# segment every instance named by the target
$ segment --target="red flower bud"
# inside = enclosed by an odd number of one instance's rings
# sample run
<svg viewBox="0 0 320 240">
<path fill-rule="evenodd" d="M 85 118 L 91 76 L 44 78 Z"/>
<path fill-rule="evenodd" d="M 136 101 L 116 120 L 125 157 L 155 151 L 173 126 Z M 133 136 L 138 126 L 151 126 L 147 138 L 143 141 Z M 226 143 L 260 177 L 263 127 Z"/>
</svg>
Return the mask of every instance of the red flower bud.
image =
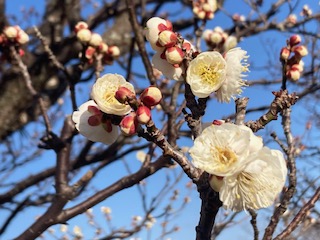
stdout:
<svg viewBox="0 0 320 240">
<path fill-rule="evenodd" d="M 301 41 L 301 37 L 298 35 L 294 35 L 290 37 L 289 42 L 290 46 L 292 47 L 299 44 Z"/>
<path fill-rule="evenodd" d="M 137 112 L 136 110 L 137 118 L 138 122 L 142 124 L 147 124 L 151 119 L 151 112 L 149 107 L 144 106 L 140 106 L 139 108 L 138 106 Z"/>
<path fill-rule="evenodd" d="M 135 134 L 137 130 L 138 124 L 136 117 L 136 116 L 133 112 L 132 114 L 125 116 L 122 120 L 119 125 L 121 130 L 124 135 L 129 136 L 133 135 Z"/>
<path fill-rule="evenodd" d="M 160 90 L 157 87 L 151 86 L 144 90 L 140 96 L 141 101 L 143 102 L 145 106 L 150 107 L 157 105 L 161 100 L 162 99 L 162 95 Z"/>
<path fill-rule="evenodd" d="M 115 94 L 115 97 L 119 102 L 125 104 L 128 99 L 128 97 L 134 97 L 135 95 L 132 91 L 125 87 L 119 87 Z"/>
</svg>

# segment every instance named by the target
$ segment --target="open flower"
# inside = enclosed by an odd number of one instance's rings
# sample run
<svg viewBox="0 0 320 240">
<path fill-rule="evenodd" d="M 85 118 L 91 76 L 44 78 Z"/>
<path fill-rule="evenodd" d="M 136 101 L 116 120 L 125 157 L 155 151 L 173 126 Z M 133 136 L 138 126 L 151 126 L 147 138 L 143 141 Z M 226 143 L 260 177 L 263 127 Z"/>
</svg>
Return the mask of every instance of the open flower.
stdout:
<svg viewBox="0 0 320 240">
<path fill-rule="evenodd" d="M 243 72 L 248 72 L 248 65 L 246 61 L 248 57 L 247 52 L 239 48 L 233 48 L 227 52 L 225 56 L 226 64 L 226 79 L 218 90 L 217 89 L 216 96 L 219 102 L 230 102 L 230 98 L 234 98 L 242 93 L 242 87 L 247 86 L 243 79 L 244 76 Z"/>
<path fill-rule="evenodd" d="M 99 107 L 101 111 L 110 114 L 121 116 L 128 114 L 131 110 L 131 107 L 128 105 L 120 103 L 115 97 L 115 94 L 120 87 L 125 87 L 130 90 L 135 95 L 135 91 L 133 85 L 126 81 L 123 76 L 116 74 L 106 74 L 97 80 L 93 86 L 91 94 L 93 98 Z"/>
<path fill-rule="evenodd" d="M 193 160 L 193 164 L 197 167 L 211 174 L 218 176 L 229 176 L 241 171 L 249 156 L 252 152 L 262 148 L 262 139 L 254 135 L 251 129 L 245 126 L 239 126 L 229 123 L 224 123 L 220 125 L 215 125 L 213 124 L 203 130 L 200 136 L 197 137 L 194 142 L 194 146 L 190 148 L 189 152 Z"/>
<path fill-rule="evenodd" d="M 245 167 L 240 173 L 230 176 L 224 177 L 222 185 L 220 189 L 220 199 L 223 203 L 223 205 L 226 209 L 230 209 L 234 211 L 241 211 L 241 210 L 266 208 L 273 204 L 276 197 L 281 191 L 285 182 L 287 174 L 287 167 L 282 153 L 277 150 L 271 150 L 265 146 L 259 151 L 251 155 L 248 162 Z"/>
<path fill-rule="evenodd" d="M 204 129 L 200 136 L 195 140 L 194 145 L 189 151 L 195 166 L 211 174 L 209 181 L 210 185 L 215 191 L 219 192 L 219 196 L 225 208 L 235 211 L 264 208 L 270 206 L 283 187 L 286 179 L 287 172 L 286 163 L 282 153 L 277 150 L 272 150 L 263 146 L 262 139 L 254 135 L 251 129 L 245 126 L 240 126 L 229 123 L 223 123 L 220 125 L 212 125 Z"/>
<path fill-rule="evenodd" d="M 75 124 L 76 129 L 78 130 L 80 134 L 84 136 L 90 140 L 96 142 L 101 142 L 107 144 L 111 144 L 116 141 L 119 134 L 118 129 L 116 125 L 111 124 L 110 120 L 103 119 L 103 113 L 99 109 L 98 105 L 92 100 L 91 101 L 86 102 L 79 107 L 79 110 L 74 112 L 72 116 L 72 119 Z"/>
<path fill-rule="evenodd" d="M 188 84 L 189 84 L 194 95 L 200 98 L 204 98 L 209 96 L 213 92 L 219 89 L 225 80 L 226 78 L 226 61 L 219 52 L 213 51 L 208 52 L 204 52 L 199 54 L 196 58 L 191 61 L 187 70 L 187 75 L 186 80 Z"/>
</svg>

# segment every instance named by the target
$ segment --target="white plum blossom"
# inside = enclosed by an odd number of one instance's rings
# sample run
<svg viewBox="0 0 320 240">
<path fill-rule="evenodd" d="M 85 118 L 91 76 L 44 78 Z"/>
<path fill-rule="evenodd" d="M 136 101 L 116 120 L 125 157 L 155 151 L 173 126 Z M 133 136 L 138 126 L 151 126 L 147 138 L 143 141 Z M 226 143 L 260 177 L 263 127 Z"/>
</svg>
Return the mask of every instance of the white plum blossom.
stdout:
<svg viewBox="0 0 320 240">
<path fill-rule="evenodd" d="M 225 80 L 226 78 L 226 72 L 227 68 L 225 60 L 219 52 L 214 51 L 205 52 L 201 53 L 194 59 L 190 63 L 187 70 L 187 75 L 186 80 L 188 84 L 189 84 L 194 95 L 200 98 L 204 98 L 209 96 L 213 92 L 219 89 Z"/>
<path fill-rule="evenodd" d="M 262 148 L 262 138 L 255 136 L 250 128 L 243 126 L 240 127 L 231 123 L 224 123 L 221 125 L 215 125 L 213 124 L 203 130 L 200 136 L 197 137 L 194 142 L 194 146 L 190 148 L 189 152 L 193 160 L 193 164 L 197 167 L 211 174 L 218 176 L 228 176 L 239 172 L 246 162 L 251 152 L 251 149 Z"/>
<path fill-rule="evenodd" d="M 79 110 L 74 112 L 72 116 L 72 119 L 75 124 L 76 129 L 78 130 L 80 134 L 84 136 L 90 140 L 96 142 L 101 142 L 107 144 L 111 144 L 116 141 L 119 134 L 118 127 L 110 122 L 110 120 L 106 120 L 103 118 L 103 114 L 99 109 L 98 105 L 92 100 L 86 102 L 79 107 Z"/>
<path fill-rule="evenodd" d="M 226 78 L 221 87 L 216 92 L 216 96 L 219 102 L 230 102 L 231 98 L 233 99 L 242 93 L 242 87 L 247 86 L 243 79 L 246 75 L 243 74 L 243 72 L 248 72 L 248 65 L 246 61 L 248 57 L 247 52 L 239 48 L 234 48 L 230 50 L 225 54 L 226 66 Z"/>
<path fill-rule="evenodd" d="M 249 158 L 250 161 L 246 164 L 244 169 L 239 173 L 232 176 L 223 177 L 223 183 L 220 189 L 220 199 L 223 203 L 224 208 L 234 211 L 238 211 L 250 209 L 257 209 L 269 207 L 273 204 L 276 197 L 281 191 L 284 185 L 286 179 L 287 171 L 286 163 L 282 153 L 278 150 L 272 150 L 264 146 L 260 151 L 253 153 Z"/>
<path fill-rule="evenodd" d="M 120 87 L 125 87 L 130 90 L 135 95 L 135 91 L 133 85 L 125 80 L 123 76 L 116 74 L 106 74 L 97 80 L 93 86 L 91 94 L 93 99 L 97 104 L 99 106 L 100 110 L 106 113 L 121 116 L 128 114 L 131 110 L 131 107 L 128 105 L 120 103 L 115 97 L 115 94 Z"/>
<path fill-rule="evenodd" d="M 250 128 L 242 125 L 240 126 L 229 123 L 223 123 L 220 125 L 212 125 L 204 129 L 200 136 L 195 140 L 194 145 L 189 151 L 195 166 L 211 174 L 209 181 L 210 185 L 215 191 L 219 192 L 219 197 L 223 204 L 224 208 L 236 211 L 265 208 L 273 204 L 276 197 L 281 191 L 286 180 L 287 172 L 286 163 L 282 153 L 278 150 L 273 150 L 263 146 L 262 139 L 254 134 Z"/>
</svg>

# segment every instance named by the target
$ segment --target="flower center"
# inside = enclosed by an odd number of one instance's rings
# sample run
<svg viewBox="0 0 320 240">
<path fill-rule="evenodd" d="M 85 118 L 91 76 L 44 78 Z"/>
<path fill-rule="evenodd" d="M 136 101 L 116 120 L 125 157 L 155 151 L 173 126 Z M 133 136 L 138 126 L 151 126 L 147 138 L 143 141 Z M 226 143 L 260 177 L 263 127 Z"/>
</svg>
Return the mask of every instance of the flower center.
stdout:
<svg viewBox="0 0 320 240">
<path fill-rule="evenodd" d="M 117 103 L 118 103 L 118 101 L 115 97 L 115 92 L 113 91 L 106 91 L 103 97 L 103 99 L 107 102 L 112 104 Z"/>
<path fill-rule="evenodd" d="M 223 69 L 223 65 L 219 62 L 212 64 L 207 64 L 203 63 L 199 64 L 198 68 L 198 72 L 202 82 L 203 82 L 209 85 L 213 85 L 213 86 L 220 83 L 221 81 L 221 74 L 220 70 Z"/>
<path fill-rule="evenodd" d="M 237 157 L 235 153 L 230 149 L 225 147 L 220 147 L 216 146 L 215 148 L 215 152 L 214 156 L 216 160 L 220 163 L 221 163 L 221 167 L 219 168 L 223 169 L 227 168 L 232 165 L 236 162 L 237 162 Z"/>
</svg>

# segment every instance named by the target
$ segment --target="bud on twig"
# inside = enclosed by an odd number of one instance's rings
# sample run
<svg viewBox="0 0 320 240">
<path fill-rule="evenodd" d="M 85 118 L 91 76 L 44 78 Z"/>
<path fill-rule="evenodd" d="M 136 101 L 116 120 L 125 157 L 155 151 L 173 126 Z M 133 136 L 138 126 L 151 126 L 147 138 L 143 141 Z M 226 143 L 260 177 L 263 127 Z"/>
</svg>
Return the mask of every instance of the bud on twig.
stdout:
<svg viewBox="0 0 320 240">
<path fill-rule="evenodd" d="M 157 87 L 151 86 L 144 90 L 140 96 L 141 101 L 143 102 L 145 106 L 150 107 L 157 105 L 161 100 L 162 99 L 162 95 L 160 90 Z"/>
</svg>

